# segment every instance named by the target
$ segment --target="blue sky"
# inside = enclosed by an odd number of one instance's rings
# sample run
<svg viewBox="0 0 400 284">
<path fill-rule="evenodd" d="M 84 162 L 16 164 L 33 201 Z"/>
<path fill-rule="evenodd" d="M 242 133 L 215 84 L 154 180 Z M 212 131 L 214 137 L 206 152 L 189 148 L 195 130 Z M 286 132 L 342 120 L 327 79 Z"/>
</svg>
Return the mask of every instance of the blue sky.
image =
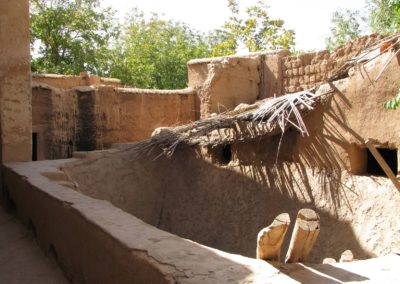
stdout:
<svg viewBox="0 0 400 284">
<path fill-rule="evenodd" d="M 287 28 L 295 30 L 296 34 L 296 38 L 297 48 L 304 50 L 320 50 L 325 49 L 325 39 L 329 34 L 330 19 L 333 12 L 340 9 L 348 9 L 359 10 L 363 8 L 365 4 L 365 0 L 265 0 L 265 3 L 270 6 L 270 13 L 273 18 L 279 18 L 284 20 Z M 103 0 L 104 4 L 112 7 L 118 11 L 118 17 L 123 18 L 125 13 L 133 7 L 137 7 L 146 13 L 155 12 L 159 14 L 163 14 L 165 18 L 177 20 L 185 22 L 194 28 L 205 32 L 220 27 L 229 16 L 229 11 L 226 4 L 227 0 Z M 240 6 L 245 7 L 249 5 L 254 4 L 257 0 L 238 0 Z"/>
</svg>

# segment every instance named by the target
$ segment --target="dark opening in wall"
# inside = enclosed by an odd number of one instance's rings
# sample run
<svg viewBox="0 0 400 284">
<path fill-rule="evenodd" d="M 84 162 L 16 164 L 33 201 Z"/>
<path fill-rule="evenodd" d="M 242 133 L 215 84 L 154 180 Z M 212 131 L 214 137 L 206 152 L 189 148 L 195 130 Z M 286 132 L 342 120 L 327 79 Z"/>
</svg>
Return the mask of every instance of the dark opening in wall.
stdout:
<svg viewBox="0 0 400 284">
<path fill-rule="evenodd" d="M 32 133 L 32 161 L 37 161 L 38 157 L 38 133 L 34 133 L 36 132 Z"/>
<path fill-rule="evenodd" d="M 222 156 L 221 161 L 223 164 L 227 164 L 232 160 L 232 156 L 231 145 L 229 144 L 225 145 L 224 145 L 222 149 Z"/>
<path fill-rule="evenodd" d="M 222 165 L 226 165 L 230 163 L 232 159 L 232 151 L 230 143 L 225 145 L 220 145 L 209 149 L 211 157 L 213 163 L 216 163 Z"/>
<path fill-rule="evenodd" d="M 376 149 L 380 154 L 386 162 L 394 174 L 396 175 L 398 171 L 397 150 L 398 149 L 377 148 Z M 375 158 L 369 150 L 367 148 L 367 174 L 378 176 L 385 176 L 386 178 L 386 175 L 381 167 Z"/>
</svg>

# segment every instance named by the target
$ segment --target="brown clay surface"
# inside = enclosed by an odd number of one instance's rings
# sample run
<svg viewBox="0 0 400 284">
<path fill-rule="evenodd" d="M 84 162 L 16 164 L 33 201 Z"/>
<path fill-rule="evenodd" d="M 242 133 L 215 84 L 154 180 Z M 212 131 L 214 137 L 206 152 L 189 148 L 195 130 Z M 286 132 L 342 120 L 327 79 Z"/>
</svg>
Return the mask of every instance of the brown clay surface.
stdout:
<svg viewBox="0 0 400 284">
<path fill-rule="evenodd" d="M 329 99 L 326 105 L 318 106 L 305 120 L 310 136 L 301 138 L 295 131 L 287 131 L 282 141 L 277 163 L 277 149 L 282 137 L 276 136 L 231 144 L 231 160 L 224 161 L 221 148 L 210 149 L 208 157 L 202 149 L 179 149 L 171 159 L 161 158 L 153 162 L 153 156 L 138 157 L 126 150 L 107 154 L 95 154 L 75 165 L 66 166 L 65 170 L 77 184 L 77 190 L 96 198 L 107 200 L 126 211 L 159 228 L 219 249 L 252 257 L 256 248 L 256 237 L 258 232 L 269 224 L 280 212 L 288 212 L 293 218 L 301 208 L 312 208 L 320 215 L 322 228 L 309 260 L 319 262 L 328 257 L 339 259 L 342 252 L 348 249 L 353 250 L 356 260 L 383 255 L 400 249 L 400 237 L 395 230 L 400 224 L 396 214 L 400 201 L 400 196 L 388 178 L 365 175 L 350 175 L 355 160 L 359 164 L 363 159 L 353 159 L 353 146 L 362 147 L 365 139 L 374 137 L 379 145 L 391 148 L 400 145 L 397 129 L 400 112 L 389 112 L 382 107 L 384 101 L 390 99 L 397 90 L 400 75 L 398 63 L 394 60 L 390 63 L 381 80 L 373 83 L 366 79 L 365 71 L 372 78 L 379 72 L 390 55 L 386 55 L 366 65 L 363 72 L 355 70 L 352 77 L 335 82 L 340 92 Z"/>
<path fill-rule="evenodd" d="M 70 283 L 65 278 L 62 272 L 55 262 L 47 256 L 44 253 L 38 246 L 34 239 L 33 232 L 29 232 L 27 228 L 23 226 L 19 222 L 14 215 L 6 212 L 0 203 L 0 283 L 15 284 L 65 284 Z"/>
<path fill-rule="evenodd" d="M 310 255 L 310 261 L 322 262 L 325 257 L 333 257 L 338 259 L 344 250 L 351 249 L 357 259 L 386 254 L 400 248 L 399 235 L 392 229 L 400 226 L 396 217 L 400 196 L 386 178 L 357 177 L 340 170 L 320 170 L 304 167 L 299 164 L 281 164 L 273 167 L 257 166 L 217 166 L 197 157 L 194 152 L 187 150 L 178 151 L 171 160 L 160 158 L 154 162 L 152 157 L 137 158 L 126 150 L 120 152 L 91 154 L 89 158 L 77 164 L 68 165 L 64 169 L 77 185 L 77 190 L 96 198 L 107 200 L 152 225 L 186 238 L 226 251 L 254 257 L 257 233 L 266 226 L 282 211 L 287 212 L 294 217 L 299 209 L 306 207 L 314 208 L 320 216 L 322 229 L 314 248 Z"/>
<path fill-rule="evenodd" d="M 67 175 L 57 169 L 67 162 L 62 160 L 30 163 L 16 163 L 8 165 L 4 169 L 4 181 L 10 196 L 17 206 L 19 216 L 24 220 L 30 220 L 37 233 L 38 240 L 44 248 L 51 247 L 58 254 L 58 259 L 70 278 L 77 282 L 94 283 L 252 283 L 333 283 L 353 281 L 361 281 L 396 283 L 400 280 L 397 271 L 398 255 L 391 255 L 375 259 L 330 265 L 305 265 L 293 264 L 274 267 L 263 261 L 230 254 L 186 240 L 157 229 L 118 209 L 106 201 L 93 199 L 70 189 L 79 185 L 70 182 Z M 110 153 L 91 153 L 90 163 L 106 158 Z M 202 225 L 202 216 L 196 216 L 196 225 Z M 98 175 L 104 174 L 99 170 Z"/>
<path fill-rule="evenodd" d="M 136 141 L 148 138 L 156 128 L 164 126 L 174 126 L 191 122 L 195 119 L 195 92 L 190 89 L 169 91 L 165 90 L 147 90 L 109 87 L 103 86 L 80 87 L 72 89 L 65 89 L 55 88 L 42 83 L 35 83 L 32 88 L 33 126 L 33 132 L 37 133 L 38 141 L 38 160 L 67 158 L 72 156 L 72 151 L 87 151 L 110 148 L 111 144 Z"/>
<path fill-rule="evenodd" d="M 25 0 L 19 1 L 0 1 L 0 8 L 0 102 L 0 114 L 1 128 L 0 132 L 1 149 L 0 158 L 1 162 L 20 161 L 27 161 L 31 160 L 31 130 L 32 124 L 31 91 L 30 59 L 29 40 L 29 1 Z"/>
</svg>

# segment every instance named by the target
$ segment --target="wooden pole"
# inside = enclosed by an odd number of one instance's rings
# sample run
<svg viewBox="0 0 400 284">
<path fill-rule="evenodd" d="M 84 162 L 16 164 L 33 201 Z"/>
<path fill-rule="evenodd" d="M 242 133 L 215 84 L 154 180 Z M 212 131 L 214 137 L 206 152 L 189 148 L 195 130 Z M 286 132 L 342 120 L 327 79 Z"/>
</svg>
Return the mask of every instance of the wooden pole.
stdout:
<svg viewBox="0 0 400 284">
<path fill-rule="evenodd" d="M 290 218 L 288 213 L 282 213 L 275 218 L 271 225 L 265 228 L 260 231 L 257 237 L 257 259 L 261 259 L 269 261 L 280 261 L 281 248 L 284 238 L 290 223 Z"/>
<path fill-rule="evenodd" d="M 298 213 L 294 229 L 288 251 L 286 257 L 285 262 L 288 263 L 301 262 L 305 262 L 318 236 L 320 229 L 320 219 L 318 214 L 314 210 L 310 209 L 301 209 Z"/>
<path fill-rule="evenodd" d="M 376 149 L 369 138 L 365 142 L 365 144 L 381 167 L 387 176 L 392 182 L 398 191 L 400 192 L 400 184 L 395 175 L 392 171 L 389 166 L 378 151 Z"/>
</svg>

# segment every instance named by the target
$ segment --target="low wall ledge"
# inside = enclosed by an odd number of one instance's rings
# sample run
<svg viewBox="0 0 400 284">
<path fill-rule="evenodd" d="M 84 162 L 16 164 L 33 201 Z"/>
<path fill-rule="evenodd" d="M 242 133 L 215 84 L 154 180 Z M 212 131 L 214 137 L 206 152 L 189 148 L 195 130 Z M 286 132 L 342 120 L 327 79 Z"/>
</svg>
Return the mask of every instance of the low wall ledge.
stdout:
<svg viewBox="0 0 400 284">
<path fill-rule="evenodd" d="M 244 54 L 237 54 L 226 56 L 207 58 L 203 58 L 190 60 L 187 64 L 190 65 L 209 63 L 215 62 L 219 62 L 226 59 L 247 59 L 256 58 L 263 55 L 265 56 L 269 56 L 278 55 L 286 56 L 290 55 L 290 54 L 289 50 L 285 49 L 281 49 L 279 50 L 263 51 Z"/>
<path fill-rule="evenodd" d="M 130 88 L 115 88 L 116 92 L 120 93 L 129 94 L 129 93 L 134 94 L 139 94 L 160 95 L 188 95 L 193 94 L 196 92 L 193 88 L 189 88 L 177 90 L 168 90 L 150 89 Z"/>
</svg>

